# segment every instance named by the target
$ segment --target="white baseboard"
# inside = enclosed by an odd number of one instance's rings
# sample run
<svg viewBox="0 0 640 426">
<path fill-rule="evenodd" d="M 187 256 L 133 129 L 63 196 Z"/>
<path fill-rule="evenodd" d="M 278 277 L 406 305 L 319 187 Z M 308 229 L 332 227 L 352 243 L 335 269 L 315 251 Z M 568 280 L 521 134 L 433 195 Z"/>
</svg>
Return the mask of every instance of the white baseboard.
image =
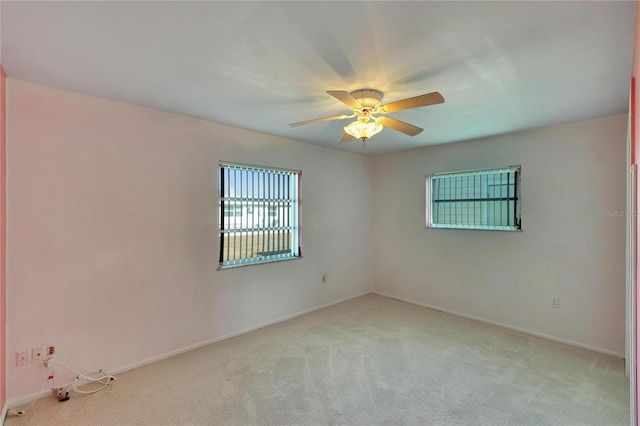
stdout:
<svg viewBox="0 0 640 426">
<path fill-rule="evenodd" d="M 283 322 L 312 312 L 357 298 L 371 293 L 371 290 L 352 296 L 301 311 L 288 315 L 238 331 L 191 345 L 159 355 L 113 369 L 104 369 L 114 375 L 147 365 L 185 353 L 215 343 L 260 329 L 265 327 Z M 5 403 L 3 414 L 3 419 L 8 409 L 22 405 L 43 397 L 53 395 L 49 388 L 27 396 L 14 399 Z M 58 387 L 67 388 L 71 386 L 73 381 L 63 385 L 58 385 Z M 0 421 L 0 425 L 4 424 Z"/>
<path fill-rule="evenodd" d="M 113 369 L 108 369 L 109 373 L 116 375 L 137 368 L 141 367 L 215 343 L 273 325 L 322 309 L 360 297 L 371 293 L 449 314 L 485 323 L 560 343 L 623 359 L 625 358 L 623 354 L 600 348 L 586 345 L 580 343 L 493 321 L 422 303 L 376 291 L 368 291 L 291 314 L 232 333 L 204 341 L 159 355 Z M 46 396 L 51 396 L 51 389 L 47 389 L 24 397 L 14 399 L 6 402 L 0 418 L 0 426 L 4 422 L 8 409 L 16 407 Z M 59 386 L 65 388 L 71 386 L 72 382 Z"/>
<path fill-rule="evenodd" d="M 150 364 L 200 348 L 206 346 L 244 334 L 272 325 L 280 323 L 309 313 L 357 298 L 372 292 L 370 291 L 362 293 L 315 307 L 311 308 L 278 318 L 274 320 L 270 321 L 235 332 L 211 339 L 192 345 L 134 363 L 123 366 L 113 370 L 108 370 L 113 375 L 121 373 Z"/>
<path fill-rule="evenodd" d="M 622 359 L 625 359 L 625 355 L 621 353 L 616 352 L 601 348 L 591 346 L 565 339 L 537 332 L 482 318 L 457 312 L 450 310 L 427 304 L 379 292 L 374 290 L 372 293 L 385 297 L 431 309 L 464 318 L 473 320 L 511 330 L 552 341 L 607 355 Z"/>
</svg>

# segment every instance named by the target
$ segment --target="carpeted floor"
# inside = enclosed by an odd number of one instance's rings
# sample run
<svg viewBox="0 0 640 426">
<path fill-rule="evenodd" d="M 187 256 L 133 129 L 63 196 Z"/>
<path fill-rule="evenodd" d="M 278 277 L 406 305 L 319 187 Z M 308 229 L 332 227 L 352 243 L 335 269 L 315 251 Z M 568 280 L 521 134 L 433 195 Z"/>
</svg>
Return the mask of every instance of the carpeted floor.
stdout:
<svg viewBox="0 0 640 426">
<path fill-rule="evenodd" d="M 622 360 L 449 315 L 376 295 L 368 295 L 119 375 L 115 384 L 98 393 L 89 395 L 73 394 L 68 402 L 60 403 L 52 398 L 41 399 L 26 417 L 8 417 L 5 425 L 253 425 L 617 425 L 629 425 L 629 381 L 624 375 L 624 364 Z"/>
</svg>

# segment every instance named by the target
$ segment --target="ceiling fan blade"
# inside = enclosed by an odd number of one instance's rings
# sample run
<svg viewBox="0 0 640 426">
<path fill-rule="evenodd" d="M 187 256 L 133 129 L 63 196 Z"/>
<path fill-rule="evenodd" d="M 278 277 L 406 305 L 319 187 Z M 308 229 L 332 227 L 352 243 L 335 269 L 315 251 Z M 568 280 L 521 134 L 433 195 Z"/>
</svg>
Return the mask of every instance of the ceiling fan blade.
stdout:
<svg viewBox="0 0 640 426">
<path fill-rule="evenodd" d="M 410 136 L 414 136 L 422 132 L 424 130 L 418 127 L 396 119 L 388 117 L 379 117 L 378 119 L 382 125 L 388 127 L 392 129 L 406 134 Z"/>
<path fill-rule="evenodd" d="M 348 115 L 336 115 L 338 116 L 334 116 L 321 118 L 310 120 L 300 122 L 289 124 L 290 127 L 296 127 L 309 124 L 320 122 L 343 119 L 349 117 Z"/>
<path fill-rule="evenodd" d="M 362 106 L 349 92 L 343 91 L 327 91 L 328 94 L 332 96 L 346 105 L 350 108 L 360 109 Z"/>
<path fill-rule="evenodd" d="M 339 141 L 339 143 L 345 143 L 351 141 L 353 138 L 353 136 L 345 132 L 344 133 Z"/>
<path fill-rule="evenodd" d="M 438 91 L 402 100 L 383 105 L 379 107 L 381 112 L 388 113 L 431 105 L 443 103 L 444 99 Z"/>
</svg>

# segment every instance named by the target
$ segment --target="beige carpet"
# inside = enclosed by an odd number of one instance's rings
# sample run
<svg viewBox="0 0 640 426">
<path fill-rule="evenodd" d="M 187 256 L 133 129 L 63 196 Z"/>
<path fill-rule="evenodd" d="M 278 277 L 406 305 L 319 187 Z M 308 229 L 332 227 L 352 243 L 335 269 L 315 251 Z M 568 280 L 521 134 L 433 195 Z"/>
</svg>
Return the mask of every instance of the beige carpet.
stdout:
<svg viewBox="0 0 640 426">
<path fill-rule="evenodd" d="M 368 295 L 350 301 L 119 375 L 115 384 L 98 393 L 90 395 L 73 394 L 70 400 L 60 403 L 51 398 L 41 399 L 27 416 L 7 418 L 6 425 L 248 425 L 337 425 L 602 425 L 629 425 L 629 385 L 622 360 L 559 344 L 374 295 Z"/>
</svg>

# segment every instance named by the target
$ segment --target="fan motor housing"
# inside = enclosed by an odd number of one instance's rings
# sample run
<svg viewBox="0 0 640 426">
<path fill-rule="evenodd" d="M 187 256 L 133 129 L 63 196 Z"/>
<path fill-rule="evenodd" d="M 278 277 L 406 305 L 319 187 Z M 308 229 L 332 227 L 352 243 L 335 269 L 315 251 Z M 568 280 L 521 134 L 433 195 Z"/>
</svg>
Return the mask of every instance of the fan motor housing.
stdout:
<svg viewBox="0 0 640 426">
<path fill-rule="evenodd" d="M 350 92 L 351 96 L 357 100 L 363 107 L 368 108 L 374 108 L 380 104 L 383 95 L 382 92 L 372 89 L 361 89 Z"/>
</svg>

